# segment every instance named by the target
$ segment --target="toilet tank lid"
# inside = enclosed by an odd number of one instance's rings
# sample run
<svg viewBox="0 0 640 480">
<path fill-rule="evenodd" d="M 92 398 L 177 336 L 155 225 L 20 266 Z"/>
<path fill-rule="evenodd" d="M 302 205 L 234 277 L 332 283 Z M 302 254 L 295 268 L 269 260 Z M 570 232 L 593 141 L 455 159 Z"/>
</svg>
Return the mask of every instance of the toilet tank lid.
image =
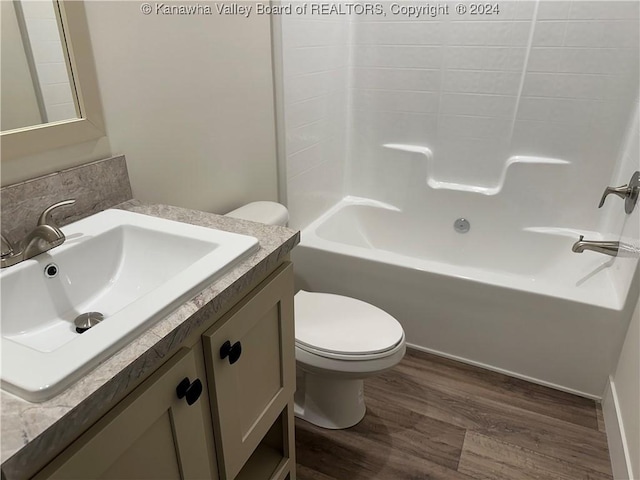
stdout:
<svg viewBox="0 0 640 480">
<path fill-rule="evenodd" d="M 288 221 L 288 211 L 286 207 L 276 202 L 268 201 L 257 201 L 245 205 L 226 214 L 226 216 L 273 225 L 286 226 Z"/>
</svg>

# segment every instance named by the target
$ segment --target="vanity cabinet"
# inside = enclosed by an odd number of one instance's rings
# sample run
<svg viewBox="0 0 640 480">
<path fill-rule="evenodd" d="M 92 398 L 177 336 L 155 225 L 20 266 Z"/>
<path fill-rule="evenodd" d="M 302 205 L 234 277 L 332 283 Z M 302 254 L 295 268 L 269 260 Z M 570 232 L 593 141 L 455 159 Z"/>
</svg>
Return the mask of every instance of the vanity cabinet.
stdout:
<svg viewBox="0 0 640 480">
<path fill-rule="evenodd" d="M 231 479 L 236 478 L 258 447 L 257 455 L 273 459 L 272 464 L 264 463 L 265 475 L 283 468 L 288 460 L 293 458 L 293 445 L 288 443 L 287 431 L 293 428 L 293 421 L 291 400 L 295 389 L 295 365 L 293 307 L 293 285 L 292 270 L 289 266 L 256 293 L 238 305 L 203 335 L 208 384 L 214 420 L 220 470 L 223 477 Z M 271 446 L 262 441 L 276 423 L 284 441 L 279 443 L 270 437 Z M 271 478 L 262 475 L 250 478 Z"/>
<path fill-rule="evenodd" d="M 185 398 L 179 399 L 175 390 L 185 377 L 197 382 L 198 374 L 194 349 L 181 348 L 174 356 L 86 432 L 56 459 L 37 475 L 34 479 L 139 479 L 186 479 L 217 478 L 217 472 L 212 462 L 205 430 L 208 405 L 206 391 L 190 406 Z"/>
<path fill-rule="evenodd" d="M 167 361 L 33 478 L 38 479 L 171 479 L 274 480 L 295 479 L 293 396 L 295 388 L 295 364 L 293 310 L 293 271 L 290 263 L 285 262 L 227 312 L 211 319 Z"/>
</svg>

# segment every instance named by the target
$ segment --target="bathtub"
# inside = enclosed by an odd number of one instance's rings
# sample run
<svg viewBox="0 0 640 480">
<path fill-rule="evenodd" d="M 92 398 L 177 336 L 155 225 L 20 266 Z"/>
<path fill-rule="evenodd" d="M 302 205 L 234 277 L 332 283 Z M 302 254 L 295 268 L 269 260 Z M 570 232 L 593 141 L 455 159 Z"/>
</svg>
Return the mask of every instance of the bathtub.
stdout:
<svg viewBox="0 0 640 480">
<path fill-rule="evenodd" d="M 630 316 L 634 296 L 616 290 L 610 276 L 613 259 L 593 252 L 574 254 L 570 249 L 580 233 L 568 229 L 537 227 L 509 228 L 475 215 L 468 233 L 454 231 L 452 218 L 435 210 L 427 214 L 406 214 L 394 206 L 368 199 L 346 197 L 302 231 L 301 242 L 292 254 L 299 288 L 351 296 L 371 303 L 389 312 L 403 324 L 408 344 L 412 347 L 587 397 L 601 398 L 609 373 L 614 369 Z M 600 239 L 597 233 L 587 232 L 589 240 Z M 631 288 L 637 288 L 637 276 Z"/>
</svg>

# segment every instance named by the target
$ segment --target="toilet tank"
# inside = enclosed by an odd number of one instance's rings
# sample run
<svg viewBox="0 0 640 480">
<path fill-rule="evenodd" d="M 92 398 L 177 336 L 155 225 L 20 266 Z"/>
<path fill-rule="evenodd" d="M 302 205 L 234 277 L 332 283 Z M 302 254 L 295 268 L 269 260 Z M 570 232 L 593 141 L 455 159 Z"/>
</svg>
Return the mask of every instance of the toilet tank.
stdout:
<svg viewBox="0 0 640 480">
<path fill-rule="evenodd" d="M 275 202 L 267 201 L 257 201 L 245 205 L 226 214 L 226 216 L 272 225 L 286 226 L 289 218 L 287 208 L 283 205 Z"/>
</svg>

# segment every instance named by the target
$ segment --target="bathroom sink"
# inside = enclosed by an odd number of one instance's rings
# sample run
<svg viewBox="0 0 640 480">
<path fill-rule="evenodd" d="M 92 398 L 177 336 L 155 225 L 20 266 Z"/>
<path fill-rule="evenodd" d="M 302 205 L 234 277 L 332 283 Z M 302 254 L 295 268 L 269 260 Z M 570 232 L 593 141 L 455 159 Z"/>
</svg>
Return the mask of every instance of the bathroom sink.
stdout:
<svg viewBox="0 0 640 480">
<path fill-rule="evenodd" d="M 1 375 L 2 388 L 30 401 L 43 401 L 59 393 L 103 360 L 214 281 L 233 265 L 260 247 L 256 238 L 114 209 L 104 211 L 61 228 L 67 239 L 63 245 L 0 272 L 2 356 Z M 105 319 L 82 333 L 77 332 L 74 320 L 88 312 L 99 312 Z"/>
</svg>

